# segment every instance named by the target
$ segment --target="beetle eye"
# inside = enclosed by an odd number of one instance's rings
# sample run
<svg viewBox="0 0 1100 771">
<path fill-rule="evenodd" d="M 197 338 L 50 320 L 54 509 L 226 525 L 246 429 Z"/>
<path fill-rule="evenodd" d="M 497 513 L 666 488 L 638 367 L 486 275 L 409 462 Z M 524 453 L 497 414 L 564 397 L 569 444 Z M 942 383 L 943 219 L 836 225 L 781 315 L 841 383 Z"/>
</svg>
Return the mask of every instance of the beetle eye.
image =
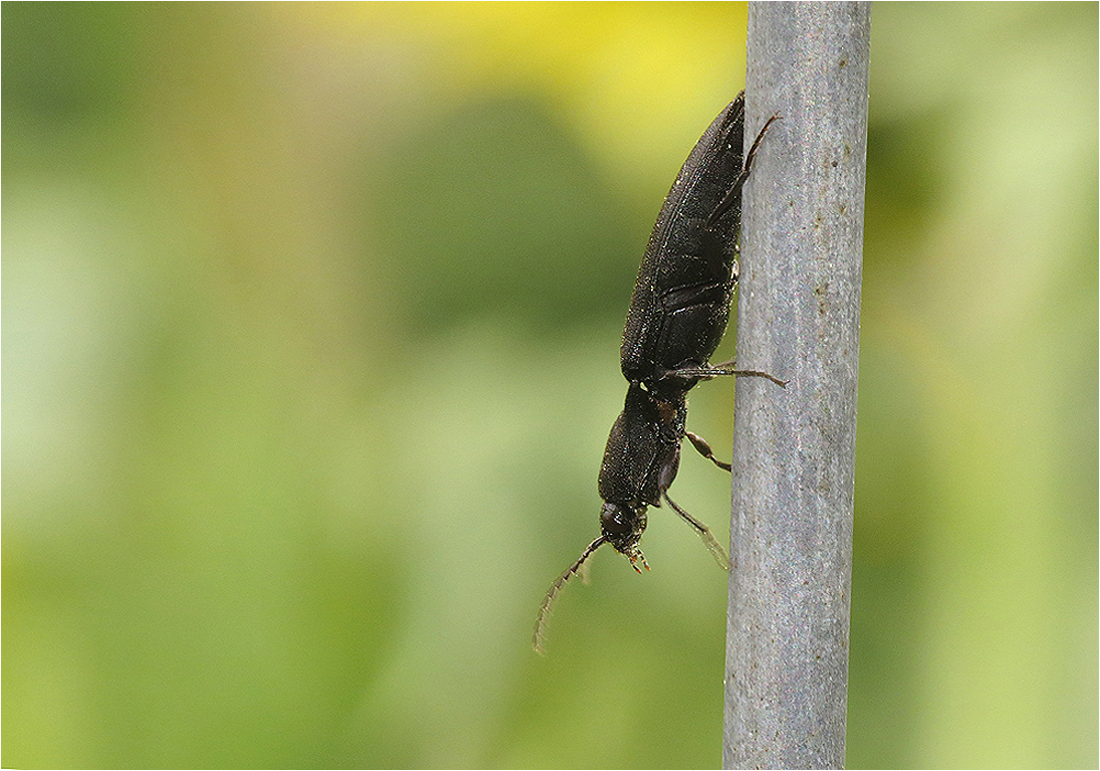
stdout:
<svg viewBox="0 0 1100 771">
<path fill-rule="evenodd" d="M 604 503 L 601 513 L 601 526 L 605 534 L 614 535 L 619 535 L 624 534 L 630 530 L 626 523 L 625 510 L 617 504 L 611 503 Z"/>
</svg>

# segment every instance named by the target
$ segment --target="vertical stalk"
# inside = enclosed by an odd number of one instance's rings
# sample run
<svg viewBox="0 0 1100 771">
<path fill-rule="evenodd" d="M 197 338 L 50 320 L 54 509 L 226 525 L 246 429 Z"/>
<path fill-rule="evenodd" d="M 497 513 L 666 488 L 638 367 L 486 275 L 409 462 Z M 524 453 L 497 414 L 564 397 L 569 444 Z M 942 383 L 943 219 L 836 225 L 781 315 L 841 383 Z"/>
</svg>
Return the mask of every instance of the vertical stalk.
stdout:
<svg viewBox="0 0 1100 771">
<path fill-rule="evenodd" d="M 771 114 L 779 114 L 762 143 L 744 192 L 741 269 L 738 304 L 738 364 L 792 380 L 784 391 L 760 378 L 740 378 L 736 391 L 723 762 L 726 768 L 842 768 L 845 746 L 855 440 L 867 120 L 870 5 L 858 2 L 750 3 L 748 26 L 746 141 L 754 137 Z"/>
</svg>

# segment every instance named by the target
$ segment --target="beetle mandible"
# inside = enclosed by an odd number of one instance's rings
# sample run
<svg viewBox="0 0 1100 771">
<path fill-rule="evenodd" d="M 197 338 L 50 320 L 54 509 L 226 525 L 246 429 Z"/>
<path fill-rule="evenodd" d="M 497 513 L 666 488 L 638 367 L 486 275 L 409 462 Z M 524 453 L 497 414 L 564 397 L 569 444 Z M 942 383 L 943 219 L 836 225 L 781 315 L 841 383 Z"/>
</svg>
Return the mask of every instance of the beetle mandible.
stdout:
<svg viewBox="0 0 1100 771">
<path fill-rule="evenodd" d="M 740 226 L 741 190 L 762 137 L 776 116 L 769 119 L 747 153 L 743 154 L 744 100 L 743 91 L 715 119 L 692 150 L 664 201 L 642 260 L 627 316 L 621 348 L 621 368 L 629 384 L 625 405 L 609 435 L 599 477 L 599 493 L 604 502 L 600 515 L 601 533 L 552 585 L 540 606 L 533 637 L 534 650 L 541 651 L 542 632 L 550 607 L 560 590 L 596 549 L 607 543 L 627 557 L 636 571 L 649 568 L 638 545 L 646 526 L 648 506 L 662 506 L 662 500 L 697 531 L 723 568 L 730 567 L 726 553 L 707 527 L 672 501 L 667 492 L 678 471 L 682 440 L 686 436 L 700 453 L 728 472 L 730 465 L 716 459 L 705 440 L 686 430 L 687 392 L 700 381 L 723 375 L 763 376 L 784 387 L 787 382 L 761 371 L 732 369 L 733 362 L 715 366 L 708 363 L 726 328 L 734 285 L 737 279 L 737 242 Z"/>
</svg>

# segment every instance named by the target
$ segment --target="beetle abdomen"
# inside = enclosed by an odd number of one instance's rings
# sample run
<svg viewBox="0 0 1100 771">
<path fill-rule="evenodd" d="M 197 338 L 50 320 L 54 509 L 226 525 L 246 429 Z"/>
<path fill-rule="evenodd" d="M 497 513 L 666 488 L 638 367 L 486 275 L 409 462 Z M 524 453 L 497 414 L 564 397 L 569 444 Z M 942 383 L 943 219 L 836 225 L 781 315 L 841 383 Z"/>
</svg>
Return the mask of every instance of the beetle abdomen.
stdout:
<svg viewBox="0 0 1100 771">
<path fill-rule="evenodd" d="M 653 384 L 670 371 L 687 365 L 704 366 L 724 334 L 735 277 L 734 264 L 741 198 L 736 195 L 715 222 L 710 220 L 737 182 L 742 170 L 744 99 L 740 94 L 712 123 L 691 152 L 663 204 L 641 264 L 627 316 L 621 350 L 622 371 L 628 381 Z M 689 389 L 695 380 L 683 386 Z"/>
</svg>

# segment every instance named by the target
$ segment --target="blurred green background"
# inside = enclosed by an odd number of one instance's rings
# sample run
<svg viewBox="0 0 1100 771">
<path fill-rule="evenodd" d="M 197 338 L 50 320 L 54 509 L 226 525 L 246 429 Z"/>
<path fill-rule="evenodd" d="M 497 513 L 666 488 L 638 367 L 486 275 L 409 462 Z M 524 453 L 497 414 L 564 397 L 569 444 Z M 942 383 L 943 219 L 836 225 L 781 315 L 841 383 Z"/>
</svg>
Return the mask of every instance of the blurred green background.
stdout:
<svg viewBox="0 0 1100 771">
<path fill-rule="evenodd" d="M 656 510 L 644 543 L 653 573 L 639 577 L 610 550 L 593 558 L 591 586 L 571 585 L 555 608 L 545 659 L 530 651 L 531 622 L 547 585 L 598 532 L 596 478 L 606 434 L 623 401 L 618 340 L 637 265 L 662 198 L 695 139 L 743 84 L 745 5 L 3 4 L 3 257 L 3 767 L 704 767 L 720 765 L 725 579 L 691 530 Z M 1098 335 L 1098 13 L 1096 4 L 882 4 L 874 7 L 847 761 L 851 767 L 1097 767 L 1098 760 Z M 728 480 L 689 452 L 677 483 L 679 502 L 727 538 Z M 718 447 L 730 446 L 732 382 L 693 391 L 690 425 Z"/>
</svg>

